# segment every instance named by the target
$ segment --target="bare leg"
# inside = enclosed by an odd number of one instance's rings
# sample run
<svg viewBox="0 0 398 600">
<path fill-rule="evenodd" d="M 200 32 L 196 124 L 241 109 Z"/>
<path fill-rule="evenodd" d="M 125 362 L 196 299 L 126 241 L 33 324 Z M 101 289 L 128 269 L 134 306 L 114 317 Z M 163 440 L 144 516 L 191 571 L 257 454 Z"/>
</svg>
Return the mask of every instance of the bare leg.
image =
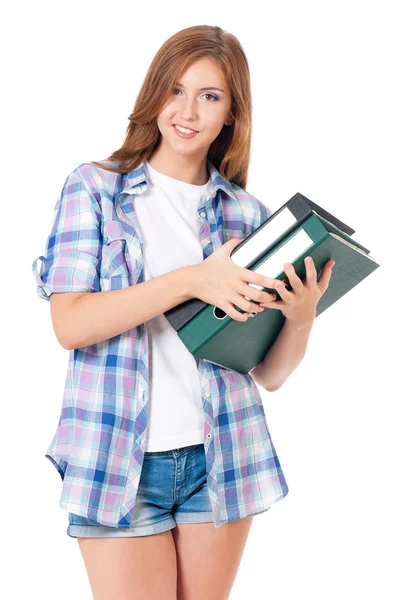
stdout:
<svg viewBox="0 0 398 600">
<path fill-rule="evenodd" d="M 176 600 L 176 590 L 177 572 L 175 547 L 171 530 L 153 535 L 125 538 L 77 538 L 88 576 L 94 600 L 160 600 Z"/>
<path fill-rule="evenodd" d="M 177 554 L 177 600 L 228 600 L 238 569 L 252 522 L 255 517 L 251 516 L 222 525 L 219 529 L 215 529 L 214 523 L 179 524 L 172 530 Z"/>
</svg>

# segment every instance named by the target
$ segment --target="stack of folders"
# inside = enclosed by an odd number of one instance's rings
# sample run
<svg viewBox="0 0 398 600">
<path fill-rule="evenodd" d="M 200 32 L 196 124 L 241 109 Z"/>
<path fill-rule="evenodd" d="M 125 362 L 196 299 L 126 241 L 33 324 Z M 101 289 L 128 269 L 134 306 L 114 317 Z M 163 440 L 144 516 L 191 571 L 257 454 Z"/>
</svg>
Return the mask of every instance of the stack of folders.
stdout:
<svg viewBox="0 0 398 600">
<path fill-rule="evenodd" d="M 310 254 L 314 262 L 318 278 L 329 259 L 336 261 L 328 287 L 317 304 L 316 317 L 328 308 L 380 266 L 370 255 L 369 250 L 351 238 L 354 230 L 301 194 L 297 193 L 234 248 L 230 256 L 235 264 L 272 278 L 282 280 L 289 286 L 289 280 L 283 269 L 283 263 L 290 262 L 301 280 L 305 282 L 306 272 L 304 258 Z M 236 321 L 219 308 L 195 298 L 173 307 L 164 314 L 184 344 L 193 355 L 223 367 L 246 374 L 262 361 L 283 327 L 285 317 L 279 309 L 266 309 L 255 314 L 257 302 L 245 296 L 254 303 L 252 317 L 245 322 Z M 276 290 L 249 283 L 253 287 L 264 291 L 276 293 L 276 301 L 282 299 Z M 234 305 L 239 312 L 245 311 Z"/>
</svg>

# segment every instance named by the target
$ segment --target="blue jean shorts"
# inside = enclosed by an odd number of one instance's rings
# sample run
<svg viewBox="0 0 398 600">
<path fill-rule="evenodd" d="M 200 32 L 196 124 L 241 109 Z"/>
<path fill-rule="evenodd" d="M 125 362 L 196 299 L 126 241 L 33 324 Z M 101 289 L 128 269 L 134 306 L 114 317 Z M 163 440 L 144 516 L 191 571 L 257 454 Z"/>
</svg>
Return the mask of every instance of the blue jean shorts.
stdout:
<svg viewBox="0 0 398 600">
<path fill-rule="evenodd" d="M 166 531 L 175 527 L 177 523 L 191 523 L 214 522 L 207 484 L 206 463 L 204 443 L 163 451 L 145 453 L 133 515 L 131 527 L 120 529 L 104 525 L 73 513 L 68 513 L 69 523 L 67 534 L 71 537 L 133 537 L 150 535 Z"/>
</svg>

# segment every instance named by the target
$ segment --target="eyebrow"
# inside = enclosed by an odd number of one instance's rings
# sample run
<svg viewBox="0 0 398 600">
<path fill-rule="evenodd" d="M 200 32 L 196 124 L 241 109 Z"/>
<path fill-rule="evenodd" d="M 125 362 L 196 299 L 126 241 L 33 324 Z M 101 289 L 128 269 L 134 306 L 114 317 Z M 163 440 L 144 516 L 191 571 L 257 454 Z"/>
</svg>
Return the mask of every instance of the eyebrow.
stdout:
<svg viewBox="0 0 398 600">
<path fill-rule="evenodd" d="M 199 91 L 214 90 L 216 90 L 220 92 L 224 93 L 224 90 L 221 89 L 216 87 L 203 87 L 202 89 L 201 87 Z M 180 83 L 176 83 L 175 85 L 181 87 L 185 87 Z"/>
</svg>

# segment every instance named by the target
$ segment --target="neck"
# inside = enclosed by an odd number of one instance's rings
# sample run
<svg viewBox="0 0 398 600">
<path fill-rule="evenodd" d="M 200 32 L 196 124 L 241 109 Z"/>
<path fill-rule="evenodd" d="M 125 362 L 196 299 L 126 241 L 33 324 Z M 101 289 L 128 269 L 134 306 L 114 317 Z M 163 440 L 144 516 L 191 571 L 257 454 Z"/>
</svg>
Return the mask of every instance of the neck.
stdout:
<svg viewBox="0 0 398 600">
<path fill-rule="evenodd" d="M 163 153 L 155 151 L 147 161 L 152 168 L 167 176 L 195 185 L 205 185 L 209 179 L 210 174 L 208 173 L 206 161 L 206 157 L 199 162 L 196 160 L 192 160 L 192 157 L 174 156 L 172 159 Z"/>
</svg>

